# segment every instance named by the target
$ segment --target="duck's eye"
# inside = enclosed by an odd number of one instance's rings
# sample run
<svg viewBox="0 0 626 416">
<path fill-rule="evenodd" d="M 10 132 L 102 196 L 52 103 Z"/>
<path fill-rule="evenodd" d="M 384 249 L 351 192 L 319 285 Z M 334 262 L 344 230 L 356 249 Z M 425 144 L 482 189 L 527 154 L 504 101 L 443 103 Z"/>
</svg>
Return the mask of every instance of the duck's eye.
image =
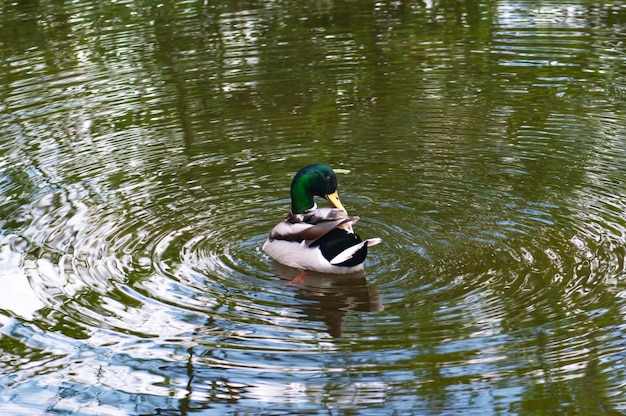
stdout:
<svg viewBox="0 0 626 416">
<path fill-rule="evenodd" d="M 328 176 L 327 174 L 326 179 L 328 182 L 332 182 L 332 178 L 329 174 Z"/>
</svg>

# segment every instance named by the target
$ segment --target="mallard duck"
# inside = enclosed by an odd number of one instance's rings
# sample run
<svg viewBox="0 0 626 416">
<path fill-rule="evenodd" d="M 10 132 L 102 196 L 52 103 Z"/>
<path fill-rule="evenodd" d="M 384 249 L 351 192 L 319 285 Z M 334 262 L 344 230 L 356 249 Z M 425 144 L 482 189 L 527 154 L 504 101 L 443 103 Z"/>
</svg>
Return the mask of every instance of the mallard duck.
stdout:
<svg viewBox="0 0 626 416">
<path fill-rule="evenodd" d="M 291 184 L 291 210 L 287 217 L 273 228 L 262 248 L 271 258 L 280 263 L 298 269 L 303 272 L 310 271 L 333 274 L 347 274 L 362 271 L 368 248 L 381 242 L 380 238 L 373 238 L 363 241 L 353 230 L 352 226 L 358 221 L 359 217 L 349 215 L 341 203 L 338 195 L 336 173 L 326 164 L 311 164 L 298 171 Z M 331 204 L 332 208 L 318 208 L 313 196 L 323 197 Z"/>
</svg>

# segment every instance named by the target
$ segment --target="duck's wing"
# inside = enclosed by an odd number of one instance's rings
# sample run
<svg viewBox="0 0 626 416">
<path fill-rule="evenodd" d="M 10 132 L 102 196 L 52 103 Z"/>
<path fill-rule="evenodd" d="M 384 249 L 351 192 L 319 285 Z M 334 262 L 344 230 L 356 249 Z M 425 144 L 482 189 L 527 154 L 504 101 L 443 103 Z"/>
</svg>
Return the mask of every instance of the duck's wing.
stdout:
<svg viewBox="0 0 626 416">
<path fill-rule="evenodd" d="M 346 217 L 338 219 L 322 221 L 312 224 L 301 222 L 291 223 L 288 218 L 276 225 L 270 232 L 270 239 L 275 239 L 300 242 L 306 240 L 309 244 L 325 235 L 329 232 L 343 224 L 352 222 L 357 220 L 359 218 L 351 217 Z"/>
<path fill-rule="evenodd" d="M 352 216 L 348 216 L 344 210 L 331 208 L 315 208 L 300 214 L 289 214 L 285 220 L 275 226 L 270 233 L 270 239 L 277 239 L 291 241 L 305 241 L 309 244 L 322 237 L 331 231 L 336 228 L 351 229 L 351 225 L 358 221 L 360 217 Z"/>
<path fill-rule="evenodd" d="M 314 208 L 299 214 L 289 214 L 286 219 L 289 223 L 298 223 L 317 224 L 321 222 L 331 221 L 348 218 L 356 218 L 354 217 L 350 217 L 343 209 L 329 208 Z"/>
</svg>

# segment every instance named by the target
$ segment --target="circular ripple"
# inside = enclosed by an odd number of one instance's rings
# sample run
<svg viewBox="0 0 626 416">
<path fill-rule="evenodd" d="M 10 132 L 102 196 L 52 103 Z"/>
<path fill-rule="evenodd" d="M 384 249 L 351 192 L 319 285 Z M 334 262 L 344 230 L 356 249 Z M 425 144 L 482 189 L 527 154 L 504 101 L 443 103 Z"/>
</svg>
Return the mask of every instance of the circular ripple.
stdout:
<svg viewBox="0 0 626 416">
<path fill-rule="evenodd" d="M 514 411 L 566 397 L 553 412 L 562 412 L 569 403 L 600 402 L 598 408 L 623 408 L 624 260 L 625 234 L 623 122 L 614 84 L 621 83 L 620 43 L 599 10 L 546 4 L 538 8 L 491 6 L 477 10 L 485 20 L 500 10 L 494 29 L 459 37 L 458 18 L 477 28 L 464 13 L 447 23 L 450 10 L 413 7 L 387 10 L 382 1 L 372 16 L 363 9 L 324 7 L 319 14 L 285 8 L 158 7 L 148 25 L 137 25 L 140 14 L 126 4 L 98 21 L 97 50 L 67 48 L 67 56 L 47 52 L 43 43 L 9 51 L 2 128 L 1 194 L 2 258 L 14 280 L 24 275 L 38 298 L 28 315 L 2 311 L 3 369 L 9 400 L 55 412 L 107 413 L 107 403 L 134 413 L 186 413 L 235 405 L 239 410 L 306 413 L 358 407 L 375 412 L 393 405 L 399 413 L 431 413 L 477 406 Z M 363 237 L 381 237 L 384 243 L 371 249 L 364 276 L 331 279 L 311 275 L 303 287 L 284 286 L 294 272 L 271 265 L 260 248 L 269 230 L 285 213 L 291 168 L 314 157 L 335 163 L 339 153 L 355 170 L 340 180 L 348 209 L 363 218 L 356 228 Z M 51 45 L 57 48 L 80 35 L 81 43 L 90 42 L 94 10 L 70 8 L 71 13 L 41 13 L 37 5 L 32 16 L 53 16 L 30 32 L 62 30 Z M 374 48 L 356 31 L 344 30 L 344 15 L 393 30 L 378 31 Z M 312 47 L 300 64 L 269 78 L 265 71 L 294 52 L 293 45 Z M 298 31 L 277 31 L 272 42 L 262 41 L 278 15 L 286 30 L 292 17 L 311 31 L 312 43 Z M 164 23 L 193 48 L 173 51 Z M 592 386 L 594 401 L 580 399 L 580 385 Z M 21 26 L 30 6 L 21 8 L 10 20 Z M 426 27 L 428 42 L 414 42 Z M 330 34 L 324 21 L 339 23 Z M 150 62 L 153 55 L 172 60 Z"/>
</svg>

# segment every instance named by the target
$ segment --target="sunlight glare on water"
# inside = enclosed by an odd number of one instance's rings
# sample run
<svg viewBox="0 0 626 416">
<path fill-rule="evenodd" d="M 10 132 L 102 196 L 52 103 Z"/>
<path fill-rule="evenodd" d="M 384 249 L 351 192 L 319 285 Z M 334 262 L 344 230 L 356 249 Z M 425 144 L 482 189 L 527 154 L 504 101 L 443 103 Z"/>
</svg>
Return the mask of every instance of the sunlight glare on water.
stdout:
<svg viewBox="0 0 626 416">
<path fill-rule="evenodd" d="M 475 2 L 151 2 L 7 3 L 2 5 L 0 109 L 0 414 L 401 414 L 612 414 L 626 411 L 624 390 L 626 196 L 622 185 L 626 166 L 624 105 L 626 8 L 617 2 L 573 2 L 499 1 L 479 5 Z M 361 217 L 356 229 L 363 238 L 380 237 L 383 243 L 370 249 L 364 275 L 333 277 L 309 273 L 303 285 L 285 285 L 299 272 L 271 262 L 260 249 L 269 231 L 289 210 L 289 184 L 296 170 L 311 162 L 325 162 L 338 170 L 340 198 L 350 213 Z"/>
</svg>

